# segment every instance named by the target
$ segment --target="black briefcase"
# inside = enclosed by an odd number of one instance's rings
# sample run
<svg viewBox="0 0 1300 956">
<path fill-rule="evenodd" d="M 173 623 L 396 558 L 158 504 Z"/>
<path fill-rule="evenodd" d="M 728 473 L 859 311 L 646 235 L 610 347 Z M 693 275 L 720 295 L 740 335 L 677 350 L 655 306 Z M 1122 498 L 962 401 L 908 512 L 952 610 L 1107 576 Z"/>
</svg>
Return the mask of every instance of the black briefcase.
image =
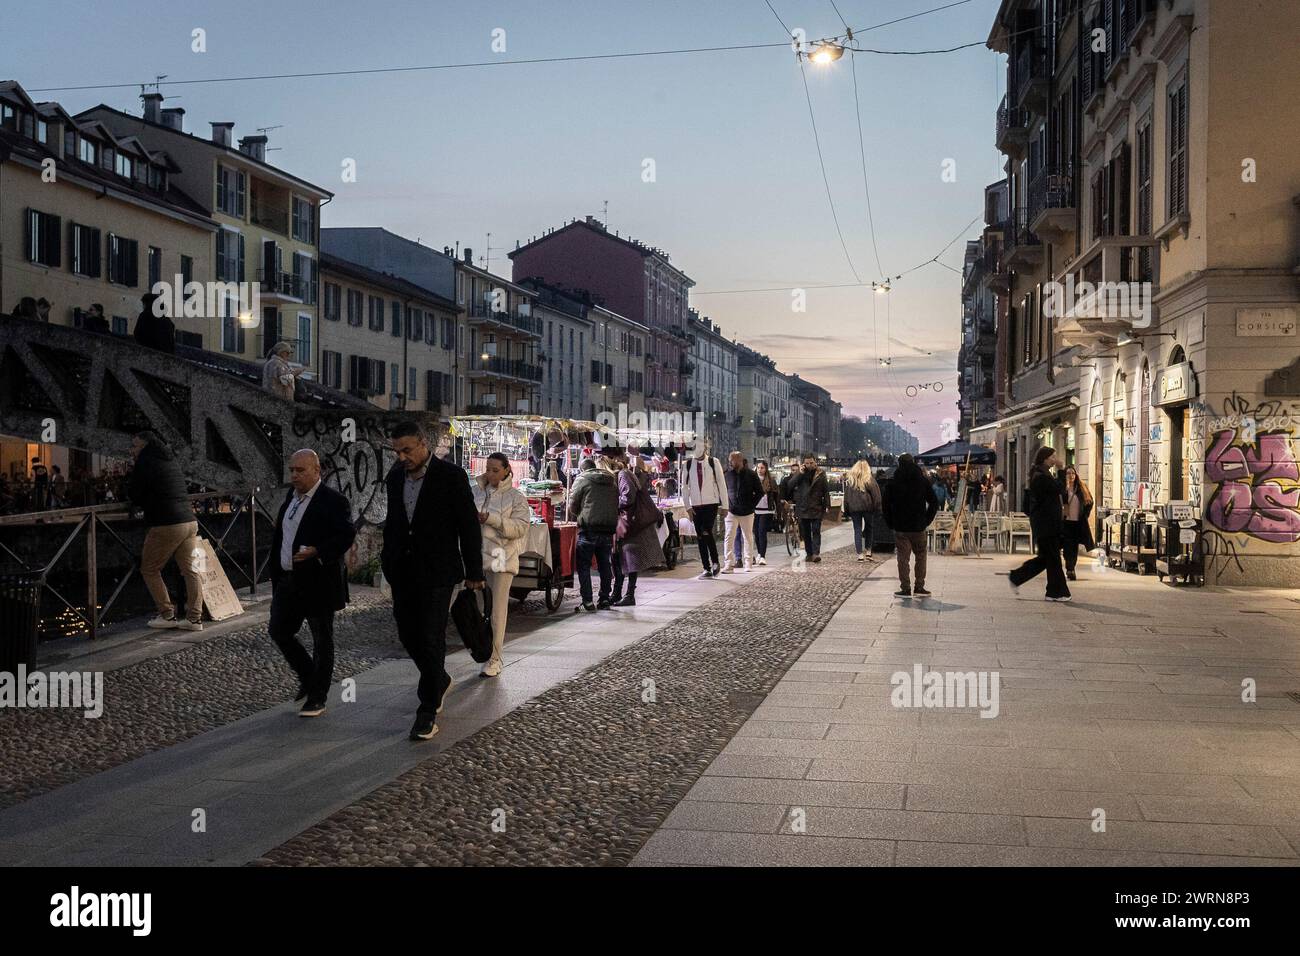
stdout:
<svg viewBox="0 0 1300 956">
<path fill-rule="evenodd" d="M 474 662 L 484 663 L 491 657 L 493 646 L 493 638 L 491 621 L 492 597 L 490 590 L 486 586 L 478 590 L 465 589 L 460 592 L 451 608 L 451 617 Z"/>
</svg>

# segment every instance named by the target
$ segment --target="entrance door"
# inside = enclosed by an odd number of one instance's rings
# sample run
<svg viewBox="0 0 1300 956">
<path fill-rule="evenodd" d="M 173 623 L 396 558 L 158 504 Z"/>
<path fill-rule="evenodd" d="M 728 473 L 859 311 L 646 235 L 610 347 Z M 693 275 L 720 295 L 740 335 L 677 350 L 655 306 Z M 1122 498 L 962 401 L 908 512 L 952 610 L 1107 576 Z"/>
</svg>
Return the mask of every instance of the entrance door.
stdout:
<svg viewBox="0 0 1300 956">
<path fill-rule="evenodd" d="M 280 341 L 281 335 L 279 310 L 273 307 L 264 307 L 262 319 L 263 327 L 263 357 L 269 356 L 272 348 Z"/>
<path fill-rule="evenodd" d="M 1189 465 L 1188 442 L 1190 411 L 1189 405 L 1165 409 L 1169 422 L 1169 436 L 1170 462 L 1169 466 L 1170 482 L 1170 500 L 1189 500 Z"/>
</svg>

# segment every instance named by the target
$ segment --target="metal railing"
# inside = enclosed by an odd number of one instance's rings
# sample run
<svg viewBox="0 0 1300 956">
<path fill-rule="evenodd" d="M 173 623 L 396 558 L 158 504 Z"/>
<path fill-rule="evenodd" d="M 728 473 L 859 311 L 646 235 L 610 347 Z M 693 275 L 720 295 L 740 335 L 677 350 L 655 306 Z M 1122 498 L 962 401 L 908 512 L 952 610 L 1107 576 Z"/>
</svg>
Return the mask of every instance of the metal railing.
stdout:
<svg viewBox="0 0 1300 956">
<path fill-rule="evenodd" d="M 486 321 L 511 329 L 521 331 L 540 338 L 543 332 L 543 323 L 541 319 L 494 310 L 483 304 L 477 304 L 469 311 L 468 318 L 474 322 Z"/>
<path fill-rule="evenodd" d="M 1071 165 L 1061 167 L 1044 166 L 1031 180 L 1028 187 L 1027 220 L 1032 223 L 1045 209 L 1072 209 L 1075 205 L 1074 179 Z"/>
<path fill-rule="evenodd" d="M 996 143 L 1002 144 L 1007 133 L 1013 130 L 1027 130 L 1029 120 L 1027 111 L 1022 108 L 1011 106 L 1008 95 L 1004 95 L 996 113 Z"/>
<path fill-rule="evenodd" d="M 1046 81 L 1048 77 L 1047 58 L 1044 50 L 1035 40 L 1024 44 L 1017 53 L 1014 63 L 1012 82 L 1009 87 L 1015 90 L 1015 99 L 1017 103 L 1022 102 L 1026 93 L 1035 81 Z"/>
<path fill-rule="evenodd" d="M 301 299 L 305 298 L 305 289 L 307 284 L 302 276 L 280 271 L 270 271 L 263 269 L 258 269 L 258 279 L 263 294 L 277 294 Z"/>
<path fill-rule="evenodd" d="M 92 641 L 128 583 L 140 570 L 140 555 L 111 524 L 131 520 L 135 509 L 129 502 L 100 505 L 0 516 L 0 534 L 9 529 L 66 526 L 70 529 L 52 556 L 41 566 L 32 565 L 0 539 L 0 554 L 16 564 L 19 571 L 38 575 L 42 591 L 47 591 L 86 629 Z M 237 573 L 248 584 L 250 594 L 256 594 L 258 580 L 262 580 L 270 554 L 259 563 L 257 553 L 257 517 L 259 512 L 273 528 L 275 518 L 263 503 L 259 487 L 233 494 L 206 492 L 186 496 L 195 507 L 195 517 L 200 534 L 210 542 L 219 560 L 224 558 L 223 566 Z M 49 581 L 52 574 L 68 557 L 74 544 L 85 533 L 86 597 L 84 609 L 71 601 Z M 102 531 L 125 552 L 131 564 L 102 605 L 99 601 L 99 548 Z M 236 557 L 225 544 L 245 514 L 248 520 L 248 553 L 245 558 Z"/>
</svg>

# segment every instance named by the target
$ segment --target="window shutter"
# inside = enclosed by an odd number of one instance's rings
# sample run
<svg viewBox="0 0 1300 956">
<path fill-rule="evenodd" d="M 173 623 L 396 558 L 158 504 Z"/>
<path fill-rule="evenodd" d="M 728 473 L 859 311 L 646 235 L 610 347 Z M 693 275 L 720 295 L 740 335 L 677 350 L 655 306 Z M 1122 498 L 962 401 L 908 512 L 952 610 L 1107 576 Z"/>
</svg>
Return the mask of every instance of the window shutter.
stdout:
<svg viewBox="0 0 1300 956">
<path fill-rule="evenodd" d="M 1123 235 L 1130 235 L 1131 209 L 1131 182 L 1132 160 L 1130 143 L 1123 144 L 1119 158 L 1118 175 L 1120 180 L 1118 192 L 1116 234 Z"/>
<path fill-rule="evenodd" d="M 126 256 L 126 276 L 124 284 L 133 287 L 138 287 L 138 243 L 133 240 L 124 240 Z"/>
</svg>

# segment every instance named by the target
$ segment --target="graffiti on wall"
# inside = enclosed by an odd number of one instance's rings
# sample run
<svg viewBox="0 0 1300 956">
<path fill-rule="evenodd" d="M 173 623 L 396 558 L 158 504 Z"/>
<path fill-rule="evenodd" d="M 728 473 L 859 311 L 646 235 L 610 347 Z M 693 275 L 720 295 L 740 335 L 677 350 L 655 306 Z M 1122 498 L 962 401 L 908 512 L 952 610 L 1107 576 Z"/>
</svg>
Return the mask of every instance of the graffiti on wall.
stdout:
<svg viewBox="0 0 1300 956">
<path fill-rule="evenodd" d="M 344 494 L 351 501 L 356 518 L 364 525 L 380 525 L 386 518 L 387 500 L 384 487 L 384 479 L 394 460 L 385 435 L 382 419 L 376 416 L 357 416 L 351 419 L 352 429 L 343 424 L 349 420 L 327 415 L 296 417 L 293 427 L 294 436 L 306 445 L 315 449 L 320 457 L 323 482 Z"/>
<path fill-rule="evenodd" d="M 1103 436 L 1102 453 L 1103 468 L 1102 473 L 1102 496 L 1101 501 L 1108 505 L 1112 502 L 1114 439 L 1113 431 L 1109 428 L 1105 428 Z"/>
<path fill-rule="evenodd" d="M 1202 403 L 1193 407 L 1193 420 L 1197 423 L 1192 440 L 1192 488 L 1199 498 L 1201 482 L 1212 485 L 1204 511 L 1204 552 L 1207 573 L 1217 580 L 1230 567 L 1243 572 L 1242 557 L 1254 544 L 1285 545 L 1300 543 L 1300 463 L 1297 459 L 1296 442 L 1300 432 L 1300 402 L 1285 402 L 1272 399 L 1256 403 L 1236 392 L 1223 402 L 1221 415 Z"/>
<path fill-rule="evenodd" d="M 1136 505 L 1138 474 L 1138 451 L 1137 424 L 1131 421 L 1124 424 L 1122 436 L 1121 463 L 1121 489 L 1123 506 L 1130 509 Z"/>
</svg>

